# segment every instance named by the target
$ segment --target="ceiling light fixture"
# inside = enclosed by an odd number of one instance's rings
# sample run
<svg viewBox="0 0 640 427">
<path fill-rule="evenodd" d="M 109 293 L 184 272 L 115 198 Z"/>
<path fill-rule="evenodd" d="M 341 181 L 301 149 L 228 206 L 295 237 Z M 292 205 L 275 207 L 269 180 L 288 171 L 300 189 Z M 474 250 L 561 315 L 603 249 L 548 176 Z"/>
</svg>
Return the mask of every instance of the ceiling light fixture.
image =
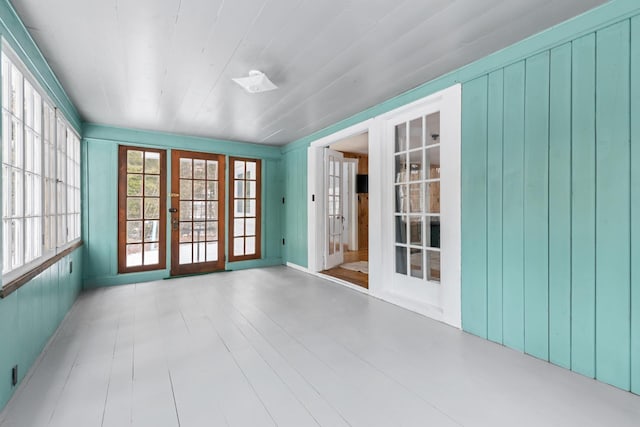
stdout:
<svg viewBox="0 0 640 427">
<path fill-rule="evenodd" d="M 248 93 L 257 93 L 269 91 L 277 89 L 277 86 L 271 82 L 267 76 L 263 72 L 256 70 L 251 70 L 248 77 L 232 78 L 232 80 L 245 89 Z"/>
</svg>

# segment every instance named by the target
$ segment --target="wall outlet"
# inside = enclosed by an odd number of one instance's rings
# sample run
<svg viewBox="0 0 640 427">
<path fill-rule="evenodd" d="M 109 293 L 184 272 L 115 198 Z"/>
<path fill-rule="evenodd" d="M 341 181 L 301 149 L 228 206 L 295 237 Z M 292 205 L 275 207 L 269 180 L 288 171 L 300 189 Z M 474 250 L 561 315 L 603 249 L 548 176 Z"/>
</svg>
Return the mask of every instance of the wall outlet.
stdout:
<svg viewBox="0 0 640 427">
<path fill-rule="evenodd" d="M 18 365 L 15 365 L 12 369 L 12 386 L 16 386 L 18 382 Z"/>
</svg>

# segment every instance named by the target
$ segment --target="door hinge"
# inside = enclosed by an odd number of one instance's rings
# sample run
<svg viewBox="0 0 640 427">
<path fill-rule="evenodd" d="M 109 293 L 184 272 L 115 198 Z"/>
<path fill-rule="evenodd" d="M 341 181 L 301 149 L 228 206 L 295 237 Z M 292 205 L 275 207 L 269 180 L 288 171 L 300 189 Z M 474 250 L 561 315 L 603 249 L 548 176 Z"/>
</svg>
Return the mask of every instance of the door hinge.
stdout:
<svg viewBox="0 0 640 427">
<path fill-rule="evenodd" d="M 315 202 L 315 194 L 312 194 L 312 202 Z"/>
</svg>

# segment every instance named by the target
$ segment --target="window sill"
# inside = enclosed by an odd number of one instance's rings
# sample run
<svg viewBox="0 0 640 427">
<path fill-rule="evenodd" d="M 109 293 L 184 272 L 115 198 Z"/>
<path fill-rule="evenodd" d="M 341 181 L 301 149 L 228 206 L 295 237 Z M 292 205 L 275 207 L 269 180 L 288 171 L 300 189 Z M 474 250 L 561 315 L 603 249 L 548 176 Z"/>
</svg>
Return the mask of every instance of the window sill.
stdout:
<svg viewBox="0 0 640 427">
<path fill-rule="evenodd" d="M 0 299 L 4 298 L 14 292 L 63 258 L 71 253 L 76 249 L 83 245 L 82 240 L 79 240 L 64 249 L 50 258 L 14 279 L 5 284 L 0 290 Z"/>
</svg>

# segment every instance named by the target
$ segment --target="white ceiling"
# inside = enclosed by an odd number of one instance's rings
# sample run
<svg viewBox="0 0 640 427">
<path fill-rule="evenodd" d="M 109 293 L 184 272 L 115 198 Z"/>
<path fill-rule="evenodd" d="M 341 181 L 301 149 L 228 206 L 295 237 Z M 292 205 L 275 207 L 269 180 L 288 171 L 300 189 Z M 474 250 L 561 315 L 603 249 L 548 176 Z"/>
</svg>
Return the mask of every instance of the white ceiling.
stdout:
<svg viewBox="0 0 640 427">
<path fill-rule="evenodd" d="M 597 0 L 210 0 L 11 0 L 85 121 L 120 126 L 234 140 L 282 144 L 309 134 L 605 2 Z M 251 96 L 230 80 L 247 74 L 250 69 L 263 70 L 280 89 Z"/>
</svg>

